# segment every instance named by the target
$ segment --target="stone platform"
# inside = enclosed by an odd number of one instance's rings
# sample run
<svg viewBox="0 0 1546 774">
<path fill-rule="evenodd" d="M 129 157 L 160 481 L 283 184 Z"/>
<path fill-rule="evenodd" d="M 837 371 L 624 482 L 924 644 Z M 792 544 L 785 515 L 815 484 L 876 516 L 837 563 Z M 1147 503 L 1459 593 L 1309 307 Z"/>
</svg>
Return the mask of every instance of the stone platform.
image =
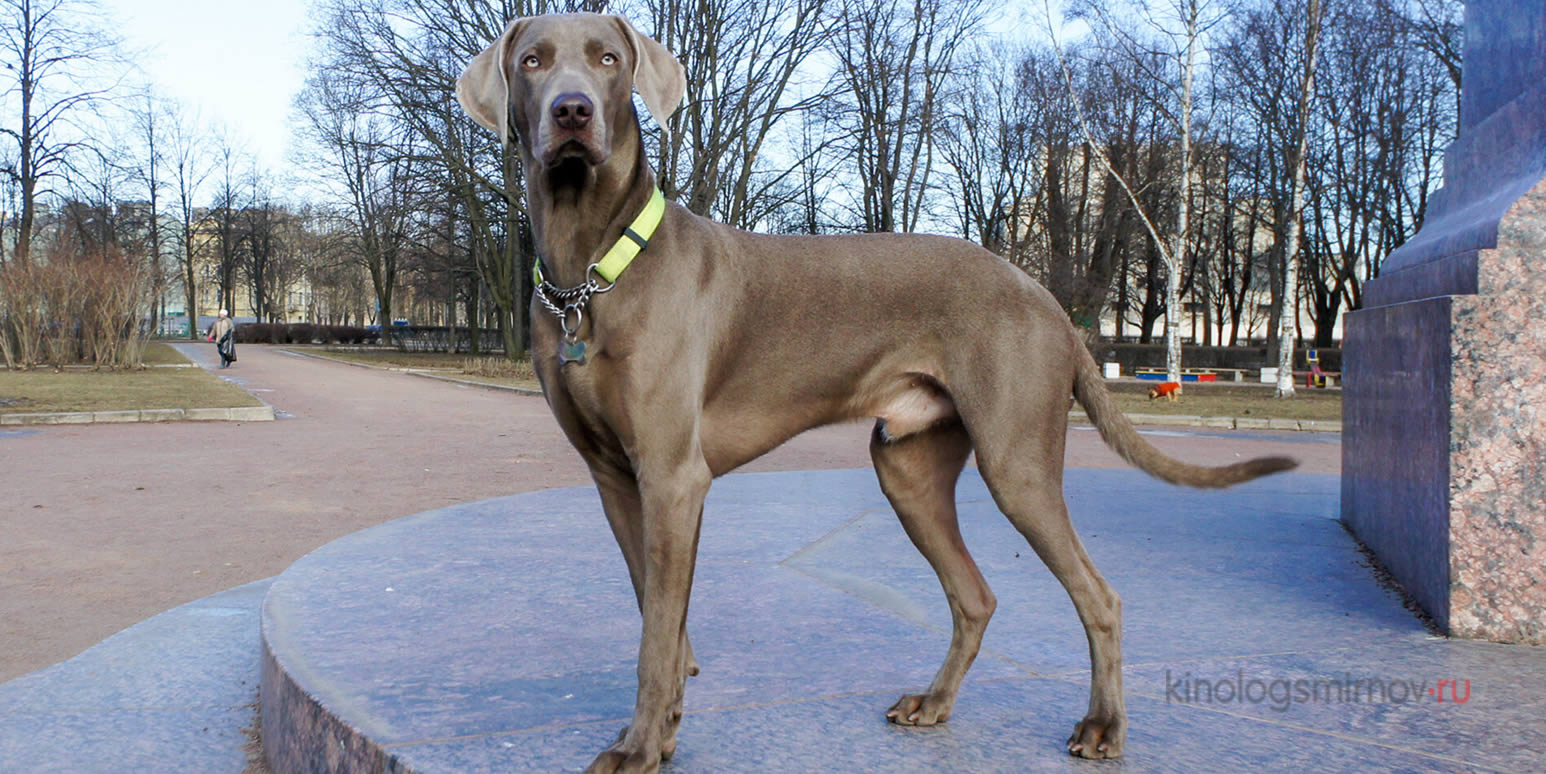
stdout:
<svg viewBox="0 0 1546 774">
<path fill-rule="evenodd" d="M 899 693 L 925 687 L 949 643 L 949 614 L 933 574 L 904 536 L 868 470 L 730 476 L 714 484 L 706 512 L 689 629 L 704 674 L 689 681 L 679 751 L 665 772 L 1432 770 L 1526 770 L 1539 768 L 1546 743 L 1546 649 L 1436 638 L 1380 584 L 1338 519 L 1338 480 L 1332 476 L 1287 474 L 1219 493 L 1172 488 L 1132 471 L 1070 470 L 1066 488 L 1071 511 L 1094 560 L 1124 599 L 1126 683 L 1131 724 L 1125 764 L 1070 759 L 1062 745 L 1088 700 L 1088 649 L 1067 595 L 994 508 L 980 479 L 969 470 L 959 490 L 963 533 L 999 599 L 999 610 L 949 724 L 929 730 L 892 726 L 882 714 Z M 639 620 L 621 559 L 591 489 L 545 491 L 429 512 L 358 533 L 313 552 L 274 580 L 262 609 L 264 742 L 273 771 L 579 772 L 625 723 L 632 710 Z"/>
</svg>

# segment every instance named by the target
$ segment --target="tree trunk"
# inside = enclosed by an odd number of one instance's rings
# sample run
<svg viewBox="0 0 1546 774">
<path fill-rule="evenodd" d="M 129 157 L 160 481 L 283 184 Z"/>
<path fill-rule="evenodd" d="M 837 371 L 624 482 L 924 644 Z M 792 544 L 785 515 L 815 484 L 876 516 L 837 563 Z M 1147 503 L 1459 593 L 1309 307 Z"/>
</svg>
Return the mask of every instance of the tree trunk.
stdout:
<svg viewBox="0 0 1546 774">
<path fill-rule="evenodd" d="M 1321 0 L 1309 0 L 1306 34 L 1306 60 L 1296 107 L 1297 119 L 1290 198 L 1290 213 L 1285 227 L 1283 303 L 1279 324 L 1277 398 L 1292 398 L 1295 393 L 1293 374 L 1294 332 L 1297 328 L 1297 270 L 1304 183 L 1308 141 L 1308 128 L 1321 22 Z"/>
</svg>

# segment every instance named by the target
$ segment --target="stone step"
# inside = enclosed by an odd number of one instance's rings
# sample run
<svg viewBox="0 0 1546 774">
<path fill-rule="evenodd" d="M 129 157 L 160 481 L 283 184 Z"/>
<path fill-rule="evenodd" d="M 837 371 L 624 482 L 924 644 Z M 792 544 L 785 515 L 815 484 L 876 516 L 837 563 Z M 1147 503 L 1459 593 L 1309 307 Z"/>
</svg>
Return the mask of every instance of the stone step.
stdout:
<svg viewBox="0 0 1546 774">
<path fill-rule="evenodd" d="M 259 607 L 272 579 L 241 586 L 167 611 L 118 633 L 69 660 L 0 684 L 0 772 L 87 774 L 130 772 L 195 772 L 199 774 L 242 774 L 248 767 L 257 715 L 259 632 Z"/>
</svg>

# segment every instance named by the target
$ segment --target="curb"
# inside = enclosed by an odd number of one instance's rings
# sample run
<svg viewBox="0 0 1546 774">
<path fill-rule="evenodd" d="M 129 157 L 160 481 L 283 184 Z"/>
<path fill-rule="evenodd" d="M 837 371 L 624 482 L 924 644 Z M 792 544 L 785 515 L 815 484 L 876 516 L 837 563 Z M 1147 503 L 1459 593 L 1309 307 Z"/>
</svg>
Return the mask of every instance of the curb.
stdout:
<svg viewBox="0 0 1546 774">
<path fill-rule="evenodd" d="M 530 396 L 543 397 L 542 390 L 506 385 L 473 381 L 444 376 L 434 373 L 416 370 L 406 370 L 405 372 L 412 375 L 457 384 L 487 389 L 505 391 Z"/>
<path fill-rule="evenodd" d="M 1341 421 L 1234 417 L 1207 417 L 1182 415 L 1127 414 L 1129 421 L 1135 425 L 1197 427 L 1224 429 L 1290 431 L 1336 433 L 1342 432 Z M 1069 420 L 1089 424 L 1088 416 L 1083 411 L 1070 411 Z"/>
<path fill-rule="evenodd" d="M 511 392 L 524 395 L 542 397 L 542 390 L 521 387 L 474 381 L 446 376 L 431 370 L 376 365 L 328 357 L 323 355 L 289 349 L 279 349 L 287 354 L 367 369 L 400 373 L 478 388 Z"/>
<path fill-rule="evenodd" d="M 275 421 L 275 413 L 271 405 L 248 407 L 167 409 L 21 414 L 10 414 L 0 415 L 0 426 L 133 423 L 139 422 L 202 421 L 225 421 L 248 422 Z"/>
</svg>

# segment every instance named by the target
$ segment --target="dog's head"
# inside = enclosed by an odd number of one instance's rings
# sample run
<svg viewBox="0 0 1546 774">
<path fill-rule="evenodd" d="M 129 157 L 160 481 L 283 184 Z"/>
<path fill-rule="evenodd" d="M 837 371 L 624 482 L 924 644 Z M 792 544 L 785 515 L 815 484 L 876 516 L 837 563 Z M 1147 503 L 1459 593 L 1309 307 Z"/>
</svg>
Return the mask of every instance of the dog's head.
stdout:
<svg viewBox="0 0 1546 774">
<path fill-rule="evenodd" d="M 685 96 L 686 81 L 681 63 L 659 43 L 640 33 L 626 20 L 615 15 L 563 14 L 521 18 L 511 21 L 502 35 L 471 61 L 457 83 L 457 100 L 476 122 L 508 143 L 512 126 L 519 142 L 538 164 L 551 167 L 575 158 L 593 166 L 605 163 L 615 145 L 615 135 L 636 119 L 630 93 L 637 88 L 651 114 L 661 126 Z"/>
</svg>

